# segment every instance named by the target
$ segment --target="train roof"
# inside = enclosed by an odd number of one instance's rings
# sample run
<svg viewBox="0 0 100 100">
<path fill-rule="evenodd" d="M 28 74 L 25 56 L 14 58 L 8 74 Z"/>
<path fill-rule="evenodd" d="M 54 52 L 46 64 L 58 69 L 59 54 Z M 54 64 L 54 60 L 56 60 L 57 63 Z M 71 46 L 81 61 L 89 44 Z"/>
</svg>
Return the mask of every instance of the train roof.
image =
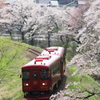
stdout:
<svg viewBox="0 0 100 100">
<path fill-rule="evenodd" d="M 44 50 L 41 54 L 42 55 L 38 56 L 34 59 L 22 67 L 35 66 L 48 66 L 48 67 L 58 60 L 59 58 L 60 60 L 61 56 L 64 52 L 64 48 L 62 47 L 49 47 L 45 49 Z"/>
<path fill-rule="evenodd" d="M 60 58 L 60 56 L 56 55 L 47 55 L 49 56 L 41 55 L 43 56 L 38 56 L 34 59 L 22 67 L 33 66 L 38 66 L 36 65 L 43 66 L 49 66 L 53 64 L 54 62 Z"/>
<path fill-rule="evenodd" d="M 62 47 L 49 47 L 45 49 L 44 50 L 41 54 L 42 55 L 46 55 L 51 54 L 58 55 L 62 56 L 62 55 L 64 52 L 64 48 Z"/>
</svg>

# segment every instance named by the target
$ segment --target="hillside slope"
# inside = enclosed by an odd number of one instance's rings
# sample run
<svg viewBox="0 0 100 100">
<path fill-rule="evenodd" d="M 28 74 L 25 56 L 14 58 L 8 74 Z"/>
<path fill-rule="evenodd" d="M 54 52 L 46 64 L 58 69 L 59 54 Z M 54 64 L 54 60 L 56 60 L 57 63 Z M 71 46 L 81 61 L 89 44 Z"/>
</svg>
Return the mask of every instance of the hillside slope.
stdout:
<svg viewBox="0 0 100 100">
<path fill-rule="evenodd" d="M 22 45 L 18 45 L 14 42 L 8 39 L 6 39 L 0 38 L 0 100 L 22 100 L 23 96 L 22 90 L 21 87 L 21 81 L 20 77 L 21 71 L 20 71 L 22 66 L 28 62 L 32 59 L 34 58 L 34 54 L 32 55 L 33 54 L 27 51 L 27 47 L 31 47 L 31 48 L 33 47 L 25 44 L 19 43 L 17 43 Z M 41 49 L 39 48 L 38 48 L 39 50 Z"/>
</svg>

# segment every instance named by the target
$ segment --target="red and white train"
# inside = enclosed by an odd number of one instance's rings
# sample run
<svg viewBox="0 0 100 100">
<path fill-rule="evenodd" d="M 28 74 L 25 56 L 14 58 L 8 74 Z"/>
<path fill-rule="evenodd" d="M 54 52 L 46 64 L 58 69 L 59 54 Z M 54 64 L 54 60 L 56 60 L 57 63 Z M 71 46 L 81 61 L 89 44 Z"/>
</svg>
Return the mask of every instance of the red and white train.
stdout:
<svg viewBox="0 0 100 100">
<path fill-rule="evenodd" d="M 38 56 L 34 59 L 22 67 L 22 90 L 24 93 L 24 98 L 28 100 L 48 99 L 49 99 L 50 96 L 55 86 L 58 86 L 59 82 L 61 81 L 64 74 L 65 68 L 65 54 L 66 54 L 63 47 L 49 47 L 45 49 L 44 50 L 40 55 L 41 56 Z"/>
</svg>

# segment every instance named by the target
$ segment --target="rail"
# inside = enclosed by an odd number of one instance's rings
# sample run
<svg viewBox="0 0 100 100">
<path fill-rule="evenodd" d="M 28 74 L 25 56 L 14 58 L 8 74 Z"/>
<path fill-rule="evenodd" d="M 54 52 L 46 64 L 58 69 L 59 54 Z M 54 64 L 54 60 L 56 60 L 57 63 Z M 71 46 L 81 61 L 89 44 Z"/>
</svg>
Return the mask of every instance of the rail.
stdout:
<svg viewBox="0 0 100 100">
<path fill-rule="evenodd" d="M 36 55 L 37 57 L 41 52 L 37 50 L 30 47 L 28 47 L 27 51 L 32 53 Z"/>
</svg>

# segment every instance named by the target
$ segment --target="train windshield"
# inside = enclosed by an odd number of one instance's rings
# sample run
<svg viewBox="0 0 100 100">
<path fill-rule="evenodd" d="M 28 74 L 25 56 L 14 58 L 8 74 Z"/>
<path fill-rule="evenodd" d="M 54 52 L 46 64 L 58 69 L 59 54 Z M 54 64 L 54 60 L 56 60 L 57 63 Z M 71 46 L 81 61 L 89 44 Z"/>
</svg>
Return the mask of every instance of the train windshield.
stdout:
<svg viewBox="0 0 100 100">
<path fill-rule="evenodd" d="M 30 71 L 27 69 L 22 69 L 22 79 L 23 81 L 27 81 L 30 80 Z"/>
<path fill-rule="evenodd" d="M 38 73 L 37 72 L 33 72 L 33 80 L 38 80 Z"/>
<path fill-rule="evenodd" d="M 49 79 L 49 69 L 40 69 L 40 74 L 41 80 L 45 80 Z"/>
</svg>

